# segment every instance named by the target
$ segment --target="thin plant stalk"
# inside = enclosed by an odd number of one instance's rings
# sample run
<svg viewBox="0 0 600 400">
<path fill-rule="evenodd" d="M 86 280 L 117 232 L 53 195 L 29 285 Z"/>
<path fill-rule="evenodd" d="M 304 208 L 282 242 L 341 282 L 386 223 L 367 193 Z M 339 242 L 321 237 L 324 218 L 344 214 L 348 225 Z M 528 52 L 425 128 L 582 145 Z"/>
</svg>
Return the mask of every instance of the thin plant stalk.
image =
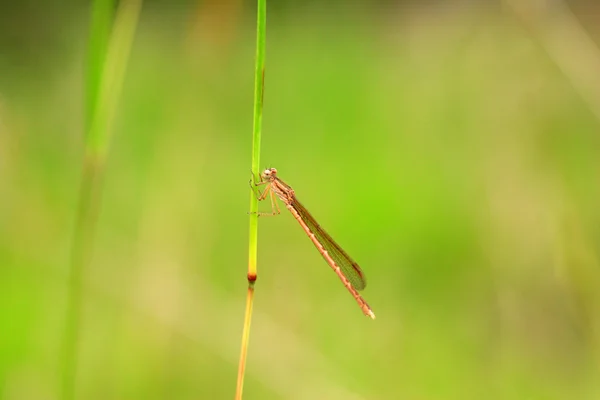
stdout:
<svg viewBox="0 0 600 400">
<path fill-rule="evenodd" d="M 141 0 L 122 0 L 112 23 L 114 0 L 95 0 L 93 7 L 88 58 L 88 68 L 86 74 L 86 95 L 85 126 L 86 132 L 85 151 L 76 218 L 73 233 L 69 269 L 66 316 L 61 362 L 61 398 L 67 400 L 75 399 L 76 378 L 83 303 L 83 284 L 85 271 L 90 259 L 102 185 L 101 185 L 110 138 L 110 133 L 136 27 L 141 6 Z M 109 41 L 108 35 L 113 26 Z"/>
<path fill-rule="evenodd" d="M 253 190 L 250 190 L 249 240 L 248 271 L 247 276 L 248 284 L 245 313 L 241 344 L 235 400 L 242 400 L 247 355 L 251 322 L 254 296 L 254 288 L 257 277 L 257 251 L 258 229 L 258 201 Z M 266 21 L 266 0 L 257 0 L 257 26 L 255 72 L 254 108 L 252 154 L 252 172 L 255 182 L 259 177 L 261 132 L 264 91 Z"/>
</svg>

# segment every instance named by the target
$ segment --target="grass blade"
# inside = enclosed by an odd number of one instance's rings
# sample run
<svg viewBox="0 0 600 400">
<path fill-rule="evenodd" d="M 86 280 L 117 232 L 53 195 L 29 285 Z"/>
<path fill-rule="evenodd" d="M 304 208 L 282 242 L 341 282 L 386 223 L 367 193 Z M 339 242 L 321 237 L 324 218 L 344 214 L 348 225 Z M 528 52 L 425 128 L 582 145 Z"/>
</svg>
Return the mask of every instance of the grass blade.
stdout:
<svg viewBox="0 0 600 400">
<path fill-rule="evenodd" d="M 257 276 L 257 251 L 258 229 L 258 200 L 251 189 L 250 198 L 248 272 L 247 276 L 248 282 L 248 288 L 239 362 L 236 392 L 236 400 L 242 400 L 245 369 L 250 331 L 254 293 L 254 287 Z M 253 129 L 252 154 L 252 173 L 256 181 L 259 175 L 262 116 L 264 93 L 264 73 L 266 25 L 266 0 L 257 0 L 257 35 L 255 69 L 254 110 Z"/>
<path fill-rule="evenodd" d="M 78 207 L 71 246 L 71 255 L 69 269 L 66 318 L 63 340 L 61 374 L 61 398 L 68 400 L 75 398 L 75 390 L 81 319 L 83 300 L 83 277 L 91 256 L 93 236 L 100 196 L 102 179 L 112 124 L 124 76 L 130 50 L 141 6 L 141 0 L 125 0 L 120 3 L 109 41 L 108 36 L 112 22 L 113 0 L 98 0 L 94 3 L 86 79 L 86 104 L 85 127 L 87 132 Z"/>
</svg>

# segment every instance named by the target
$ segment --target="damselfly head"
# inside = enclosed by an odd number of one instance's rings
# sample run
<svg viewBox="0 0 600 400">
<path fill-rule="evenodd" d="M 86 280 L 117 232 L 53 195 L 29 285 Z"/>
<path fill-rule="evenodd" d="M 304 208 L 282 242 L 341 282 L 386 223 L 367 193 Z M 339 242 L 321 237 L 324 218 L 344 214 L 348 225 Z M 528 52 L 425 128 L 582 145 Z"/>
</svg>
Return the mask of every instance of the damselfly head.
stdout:
<svg viewBox="0 0 600 400">
<path fill-rule="evenodd" d="M 267 170 L 266 168 L 262 174 L 264 179 L 269 179 L 273 177 L 277 174 L 277 169 L 275 168 L 268 168 Z"/>
</svg>

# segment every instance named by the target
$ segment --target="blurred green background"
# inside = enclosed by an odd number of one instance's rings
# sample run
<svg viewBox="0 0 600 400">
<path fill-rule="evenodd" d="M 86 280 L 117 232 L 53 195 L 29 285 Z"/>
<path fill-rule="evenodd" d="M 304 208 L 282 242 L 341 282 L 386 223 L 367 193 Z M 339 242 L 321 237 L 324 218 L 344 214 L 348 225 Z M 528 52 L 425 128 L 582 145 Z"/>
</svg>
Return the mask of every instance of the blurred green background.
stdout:
<svg viewBox="0 0 600 400">
<path fill-rule="evenodd" d="M 575 20 L 569 10 L 539 2 L 515 11 L 508 3 L 434 2 L 423 4 L 356 2 L 279 2 L 268 8 L 266 86 L 261 167 L 274 167 L 318 220 L 361 265 L 369 280 L 364 295 L 378 317 L 367 320 L 289 213 L 259 220 L 259 268 L 244 399 L 600 399 L 600 133 L 597 80 L 586 82 L 585 68 L 598 53 L 579 51 L 581 42 L 563 33 L 585 31 L 593 50 L 600 37 L 600 8 L 574 3 Z M 107 166 L 92 264 L 86 269 L 77 390 L 79 399 L 231 399 L 234 395 L 246 290 L 255 25 L 254 4 L 234 1 L 145 2 L 126 77 Z M 58 399 L 60 344 L 65 316 L 69 251 L 83 157 L 83 76 L 89 12 L 86 2 L 3 4 L 0 32 L 0 399 Z M 574 76 L 562 63 L 579 67 Z"/>
</svg>

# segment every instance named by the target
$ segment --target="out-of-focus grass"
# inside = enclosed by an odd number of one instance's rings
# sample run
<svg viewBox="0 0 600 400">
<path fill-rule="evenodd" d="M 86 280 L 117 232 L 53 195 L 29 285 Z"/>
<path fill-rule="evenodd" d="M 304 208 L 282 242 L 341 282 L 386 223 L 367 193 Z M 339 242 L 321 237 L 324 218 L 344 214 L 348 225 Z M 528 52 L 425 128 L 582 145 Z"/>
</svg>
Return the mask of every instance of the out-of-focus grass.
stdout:
<svg viewBox="0 0 600 400">
<path fill-rule="evenodd" d="M 114 2 L 101 0 L 93 3 L 85 79 L 85 139 L 81 178 L 71 239 L 68 272 L 66 301 L 60 369 L 62 386 L 60 398 L 66 400 L 77 398 L 76 392 L 82 325 L 81 320 L 84 313 L 84 294 L 83 285 L 93 252 L 96 225 L 102 194 L 102 185 L 114 119 L 137 22 L 141 7 L 141 1 L 134 0 L 121 3 L 117 12 L 113 13 Z"/>
<path fill-rule="evenodd" d="M 107 75 L 113 75 L 105 68 L 107 56 L 108 42 L 112 25 L 114 3 L 110 0 L 93 2 L 92 8 L 84 84 L 85 99 L 84 130 L 85 142 L 81 170 L 81 176 L 76 209 L 71 236 L 67 276 L 67 285 L 59 369 L 60 373 L 61 386 L 59 398 L 67 400 L 76 398 L 76 389 L 81 329 L 81 317 L 83 313 L 83 288 L 86 269 L 91 259 L 94 237 L 94 231 L 101 192 L 101 184 L 104 168 L 108 138 L 117 98 L 106 97 L 107 88 L 116 85 L 107 83 Z M 113 53 L 110 62 L 115 62 Z"/>
<path fill-rule="evenodd" d="M 511 19 L 487 14 L 433 14 L 430 10 L 311 19 L 311 13 L 291 16 L 269 28 L 263 147 L 263 166 L 275 166 L 323 226 L 362 264 L 369 281 L 365 296 L 379 318 L 366 320 L 289 214 L 259 221 L 259 279 L 245 389 L 246 398 L 493 399 L 590 399 L 598 397 L 598 327 L 599 151 L 598 122 L 536 43 Z M 192 47 L 178 18 L 147 11 L 132 57 L 107 172 L 94 260 L 86 286 L 81 379 L 82 398 L 225 398 L 233 396 L 240 329 L 246 285 L 248 147 L 252 113 L 253 24 L 243 25 L 228 45 L 212 46 L 209 36 L 198 36 Z M 78 74 L 75 62 L 63 64 L 64 73 L 35 91 L 35 102 L 13 90 L 2 98 L 0 148 L 0 294 L 0 369 L 3 398 L 47 398 L 55 391 L 60 325 L 64 304 L 66 261 L 81 149 Z"/>
</svg>

